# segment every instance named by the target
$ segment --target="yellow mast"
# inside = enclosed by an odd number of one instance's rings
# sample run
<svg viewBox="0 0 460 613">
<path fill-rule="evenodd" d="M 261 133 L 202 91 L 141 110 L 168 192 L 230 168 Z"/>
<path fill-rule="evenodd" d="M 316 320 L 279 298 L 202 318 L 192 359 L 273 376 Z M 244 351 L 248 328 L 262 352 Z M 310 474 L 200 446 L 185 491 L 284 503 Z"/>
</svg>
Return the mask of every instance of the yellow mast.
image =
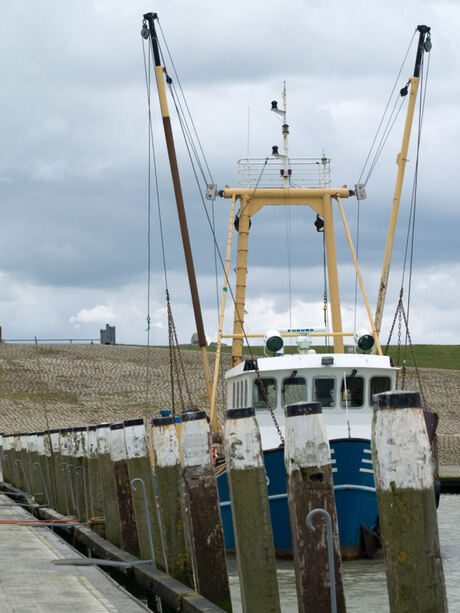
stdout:
<svg viewBox="0 0 460 613">
<path fill-rule="evenodd" d="M 406 163 L 415 106 L 419 83 L 419 77 L 423 52 L 431 50 L 431 42 L 427 45 L 430 40 L 430 27 L 421 25 L 416 28 L 419 32 L 419 40 L 417 49 L 417 53 L 413 77 L 409 79 L 410 88 L 410 92 L 402 143 L 401 150 L 397 157 L 398 170 L 397 174 L 385 252 L 377 302 L 375 318 L 375 326 L 377 334 L 379 335 L 381 327 L 384 306 L 387 288 L 395 233 Z M 402 93 L 408 89 L 402 88 L 401 93 Z"/>
</svg>

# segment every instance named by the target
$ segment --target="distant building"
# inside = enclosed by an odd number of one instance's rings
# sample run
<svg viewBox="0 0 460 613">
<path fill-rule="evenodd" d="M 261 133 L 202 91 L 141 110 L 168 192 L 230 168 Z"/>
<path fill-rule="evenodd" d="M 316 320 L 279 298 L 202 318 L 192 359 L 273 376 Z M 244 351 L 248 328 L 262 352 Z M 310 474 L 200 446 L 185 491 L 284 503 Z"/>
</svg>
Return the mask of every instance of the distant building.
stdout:
<svg viewBox="0 0 460 613">
<path fill-rule="evenodd" d="M 200 342 L 199 344 L 198 332 L 194 332 L 191 337 L 190 345 L 199 346 Z M 206 345 L 208 344 L 206 340 Z"/>
<path fill-rule="evenodd" d="M 100 330 L 100 343 L 103 344 L 110 345 L 114 345 L 116 344 L 116 340 L 115 331 L 116 330 L 115 326 L 111 326 L 108 324 L 106 324 L 106 328 Z"/>
</svg>

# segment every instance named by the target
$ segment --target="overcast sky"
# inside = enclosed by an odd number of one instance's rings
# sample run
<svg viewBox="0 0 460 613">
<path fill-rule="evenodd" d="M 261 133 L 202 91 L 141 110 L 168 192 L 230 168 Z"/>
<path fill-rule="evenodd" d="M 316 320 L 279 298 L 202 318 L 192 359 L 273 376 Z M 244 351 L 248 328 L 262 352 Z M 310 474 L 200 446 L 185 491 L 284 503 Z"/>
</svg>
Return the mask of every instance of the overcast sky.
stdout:
<svg viewBox="0 0 460 613">
<path fill-rule="evenodd" d="M 432 48 L 421 144 L 411 308 L 411 330 L 414 343 L 459 343 L 460 210 L 454 188 L 459 167 L 460 118 L 459 43 L 460 3 L 440 0 L 332 1 L 315 2 L 304 0 L 235 2 L 159 0 L 154 6 L 135 0 L 83 0 L 73 4 L 55 0 L 17 1 L 3 4 L 0 20 L 1 83 L 0 108 L 1 141 L 0 158 L 0 321 L 4 338 L 97 338 L 105 322 L 116 326 L 119 343 L 145 343 L 147 282 L 147 104 L 140 30 L 144 11 L 157 11 L 215 182 L 221 187 L 236 183 L 236 160 L 248 155 L 269 156 L 273 144 L 281 145 L 280 122 L 270 110 L 270 100 L 280 99 L 284 80 L 287 84 L 291 156 L 321 156 L 323 148 L 332 161 L 333 184 L 353 186 L 357 181 L 390 92 L 417 24 L 432 26 Z M 253 220 L 249 261 L 247 323 L 250 332 L 261 332 L 272 326 L 322 326 L 322 242 L 313 225 L 315 216 L 310 209 L 292 212 L 289 237 L 292 291 L 289 301 L 286 214 L 281 207 L 259 213 Z M 367 187 L 368 199 L 361 203 L 360 263 L 371 304 L 375 306 L 404 119 L 404 107 Z M 153 91 L 152 102 L 169 286 L 180 341 L 188 343 L 194 327 L 156 95 Z M 215 340 L 217 325 L 213 243 L 173 113 L 180 167 L 207 335 Z M 152 343 L 167 343 L 163 271 L 155 199 L 152 203 Z M 393 315 L 399 289 L 416 151 L 411 145 L 387 303 L 384 341 Z M 337 236 L 345 329 L 352 329 L 354 318 L 354 273 L 343 230 L 337 216 Z M 224 253 L 230 201 L 218 199 L 215 204 L 217 239 Z M 398 83 L 399 90 L 413 73 L 415 40 Z M 356 222 L 356 198 L 344 202 L 353 234 Z M 358 305 L 358 325 L 367 325 L 361 300 Z M 230 313 L 225 330 L 232 330 Z"/>
</svg>

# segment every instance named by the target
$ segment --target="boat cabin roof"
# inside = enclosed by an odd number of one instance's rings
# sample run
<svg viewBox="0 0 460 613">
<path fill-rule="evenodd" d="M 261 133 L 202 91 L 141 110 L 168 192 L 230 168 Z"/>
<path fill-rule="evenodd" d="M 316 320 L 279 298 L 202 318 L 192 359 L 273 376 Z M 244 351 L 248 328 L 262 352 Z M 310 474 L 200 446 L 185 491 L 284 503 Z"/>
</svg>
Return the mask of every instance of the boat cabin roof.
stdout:
<svg viewBox="0 0 460 613">
<path fill-rule="evenodd" d="M 260 373 L 278 371 L 288 371 L 308 369 L 325 369 L 330 375 L 331 369 L 338 369 L 342 371 L 346 369 L 380 369 L 397 370 L 391 363 L 389 356 L 347 353 L 343 354 L 307 353 L 309 354 L 292 354 L 274 357 L 257 358 L 257 367 Z M 225 376 L 226 379 L 232 379 L 248 372 L 254 372 L 254 365 L 251 364 L 252 360 L 244 360 L 228 371 Z"/>
</svg>

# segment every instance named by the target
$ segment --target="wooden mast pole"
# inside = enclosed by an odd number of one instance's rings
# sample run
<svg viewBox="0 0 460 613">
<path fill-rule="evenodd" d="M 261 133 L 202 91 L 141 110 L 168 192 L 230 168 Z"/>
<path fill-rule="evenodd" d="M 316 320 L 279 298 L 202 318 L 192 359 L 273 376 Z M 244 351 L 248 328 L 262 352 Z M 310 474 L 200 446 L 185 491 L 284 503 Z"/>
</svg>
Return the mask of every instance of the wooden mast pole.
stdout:
<svg viewBox="0 0 460 613">
<path fill-rule="evenodd" d="M 165 68 L 161 65 L 161 61 L 154 21 L 157 17 L 157 13 L 146 13 L 143 18 L 148 22 L 155 65 L 155 73 L 166 142 L 174 189 L 181 233 L 184 252 L 197 331 L 209 403 L 211 405 L 212 388 L 210 371 L 206 347 L 207 345 L 203 322 L 194 266 L 193 261 L 180 179 L 167 101 L 164 79 Z"/>
<path fill-rule="evenodd" d="M 378 335 L 380 332 L 389 275 L 392 253 L 397 220 L 407 158 L 408 149 L 419 82 L 420 71 L 423 54 L 426 51 L 425 46 L 426 39 L 430 32 L 429 26 L 420 25 L 416 28 L 419 32 L 419 40 L 417 49 L 417 53 L 413 77 L 409 79 L 410 89 L 409 100 L 402 142 L 401 150 L 397 158 L 398 169 L 394 193 L 392 209 L 390 220 L 381 278 L 375 316 L 375 327 Z"/>
</svg>

